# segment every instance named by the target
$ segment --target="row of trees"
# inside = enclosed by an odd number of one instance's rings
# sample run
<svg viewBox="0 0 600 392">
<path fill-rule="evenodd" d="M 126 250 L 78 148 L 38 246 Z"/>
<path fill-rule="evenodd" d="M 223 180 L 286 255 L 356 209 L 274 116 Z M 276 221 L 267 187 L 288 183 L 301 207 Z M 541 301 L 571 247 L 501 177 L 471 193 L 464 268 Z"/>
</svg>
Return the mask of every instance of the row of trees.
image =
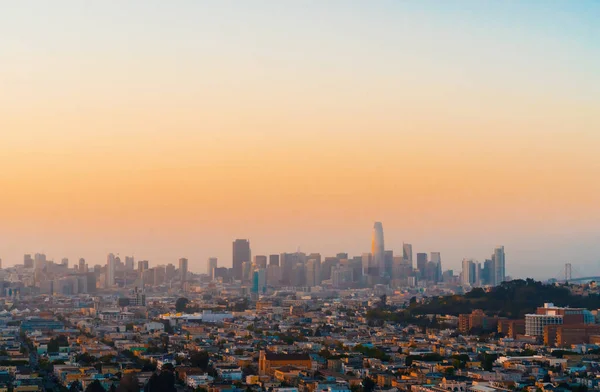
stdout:
<svg viewBox="0 0 600 392">
<path fill-rule="evenodd" d="M 150 378 L 144 388 L 144 392 L 176 392 L 175 384 L 176 380 L 175 374 L 172 365 L 166 364 L 160 372 L 155 372 Z M 109 392 L 139 392 L 141 387 L 139 379 L 133 374 L 126 374 L 117 382 L 112 383 L 109 389 Z M 107 392 L 98 380 L 94 380 L 85 390 L 85 392 Z M 69 392 L 76 392 L 81 391 L 79 382 L 73 382 L 69 388 Z"/>
<path fill-rule="evenodd" d="M 118 387 L 114 382 L 109 388 L 109 392 L 140 392 L 140 384 L 139 380 L 135 375 L 131 374 L 127 374 L 122 377 L 118 383 Z M 85 392 L 107 392 L 102 385 L 98 380 L 91 382 L 85 390 Z M 68 392 L 76 392 L 81 390 L 78 387 L 77 382 L 71 384 Z M 171 390 L 167 390 L 170 392 L 176 390 L 175 389 Z"/>
<path fill-rule="evenodd" d="M 411 303 L 408 308 L 410 315 L 439 314 L 445 314 L 456 315 L 469 313 L 476 309 L 484 309 L 491 314 L 514 319 L 522 319 L 526 314 L 534 312 L 536 308 L 545 302 L 552 302 L 559 306 L 582 307 L 580 308 L 596 309 L 600 307 L 600 295 L 581 296 L 572 294 L 567 286 L 548 285 L 532 279 L 507 281 L 487 291 L 478 287 L 463 295 L 456 295 L 441 297 L 432 297 L 423 304 Z"/>
<path fill-rule="evenodd" d="M 425 315 L 447 314 L 456 316 L 469 313 L 477 309 L 485 309 L 488 313 L 512 319 L 522 319 L 526 314 L 535 312 L 535 309 L 545 302 L 552 302 L 559 306 L 582 307 L 580 308 L 595 309 L 600 308 L 600 295 L 591 294 L 587 296 L 576 295 L 572 294 L 567 286 L 548 285 L 531 279 L 504 282 L 488 291 L 481 288 L 476 288 L 463 295 L 455 295 L 427 298 L 420 304 L 413 296 L 406 307 L 391 307 L 387 305 L 386 298 L 382 297 L 377 306 L 367 311 L 366 317 L 370 325 L 380 325 L 386 322 L 418 325 L 422 327 L 445 328 L 446 326 L 438 323 L 435 317 L 431 318 Z"/>
<path fill-rule="evenodd" d="M 221 299 L 216 301 L 220 307 L 224 307 L 232 311 L 241 312 L 245 311 L 249 308 L 250 302 L 247 297 L 242 299 L 236 302 L 228 302 Z M 181 297 L 176 300 L 175 307 L 176 312 L 182 313 L 183 312 L 195 312 L 199 310 L 199 307 L 190 302 L 186 297 Z M 205 294 L 204 298 L 211 298 L 211 296 L 206 296 Z"/>
</svg>

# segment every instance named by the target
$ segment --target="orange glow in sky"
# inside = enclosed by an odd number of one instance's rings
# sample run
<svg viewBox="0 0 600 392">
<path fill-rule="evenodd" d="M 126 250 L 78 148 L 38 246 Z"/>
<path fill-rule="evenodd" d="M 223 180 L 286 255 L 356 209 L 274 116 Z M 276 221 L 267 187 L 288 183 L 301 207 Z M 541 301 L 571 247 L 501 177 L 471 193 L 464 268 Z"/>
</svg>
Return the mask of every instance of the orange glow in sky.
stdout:
<svg viewBox="0 0 600 392">
<path fill-rule="evenodd" d="M 231 240 L 249 237 L 255 255 L 301 250 L 330 254 L 345 251 L 355 255 L 368 251 L 372 221 L 383 221 L 387 247 L 399 251 L 404 240 L 416 251 L 441 251 L 444 267 L 457 269 L 463 256 L 484 259 L 500 243 L 507 248 L 507 274 L 536 274 L 544 262 L 559 272 L 563 262 L 579 263 L 598 273 L 600 202 L 600 47 L 591 37 L 600 35 L 599 26 L 586 16 L 585 5 L 598 11 L 595 2 L 561 3 L 539 15 L 534 6 L 495 2 L 489 12 L 475 3 L 465 9 L 439 4 L 385 2 L 350 6 L 342 3 L 294 5 L 260 2 L 250 9 L 183 2 L 179 8 L 160 2 L 136 12 L 133 1 L 120 10 L 120 2 L 107 1 L 95 4 L 41 5 L 35 12 L 18 3 L 0 15 L 0 239 L 0 257 L 8 265 L 22 261 L 22 253 L 46 252 L 52 259 L 85 257 L 90 264 L 103 264 L 108 251 L 150 259 L 151 263 L 175 262 L 179 257 L 189 257 L 191 270 L 204 271 L 207 257 L 218 256 L 222 265 L 230 265 Z M 569 10 L 571 17 L 556 31 L 555 22 Z"/>
</svg>

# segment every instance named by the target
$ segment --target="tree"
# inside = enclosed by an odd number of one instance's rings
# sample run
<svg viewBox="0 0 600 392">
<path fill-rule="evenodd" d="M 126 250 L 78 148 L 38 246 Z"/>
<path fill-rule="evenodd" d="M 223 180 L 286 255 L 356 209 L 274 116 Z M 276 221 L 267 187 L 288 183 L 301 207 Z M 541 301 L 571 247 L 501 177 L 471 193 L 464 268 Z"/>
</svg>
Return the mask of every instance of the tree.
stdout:
<svg viewBox="0 0 600 392">
<path fill-rule="evenodd" d="M 40 369 L 48 372 L 52 372 L 53 370 L 53 366 L 52 364 L 49 360 L 45 359 L 40 359 L 38 363 Z"/>
<path fill-rule="evenodd" d="M 375 383 L 371 378 L 367 377 L 366 378 L 362 380 L 364 381 L 362 383 L 364 392 L 372 392 L 375 388 L 376 384 Z"/>
<path fill-rule="evenodd" d="M 497 360 L 498 356 L 497 354 L 491 354 L 485 353 L 479 355 L 479 360 L 480 360 L 482 364 L 482 368 L 487 371 L 491 371 L 493 367 L 494 362 Z"/>
<path fill-rule="evenodd" d="M 368 357 L 373 358 L 379 359 L 383 361 L 389 361 L 390 357 L 385 352 L 378 348 L 365 346 L 360 344 L 353 348 L 353 351 L 359 352 Z"/>
<path fill-rule="evenodd" d="M 92 364 L 96 361 L 96 358 L 88 353 L 82 353 L 76 356 L 76 361 L 80 363 L 81 365 L 88 366 Z"/>
<path fill-rule="evenodd" d="M 169 336 L 167 335 L 162 335 L 161 338 L 161 340 L 163 344 L 163 351 L 166 353 L 170 352 L 169 351 Z"/>
<path fill-rule="evenodd" d="M 232 309 L 233 311 L 238 312 L 242 312 L 248 309 L 249 305 L 249 301 L 248 298 L 244 298 L 241 302 L 237 302 L 233 304 Z"/>
<path fill-rule="evenodd" d="M 387 296 L 388 295 L 384 294 L 380 297 L 380 301 L 379 306 L 381 308 L 385 308 L 387 305 Z"/>
<path fill-rule="evenodd" d="M 116 391 L 119 392 L 140 392 L 140 383 L 138 377 L 133 374 L 127 374 L 122 377 L 118 387 Z"/>
<path fill-rule="evenodd" d="M 210 358 L 208 352 L 204 351 L 196 351 L 190 354 L 190 360 L 191 366 L 196 367 L 198 367 L 205 371 L 207 370 L 209 363 Z"/>
<path fill-rule="evenodd" d="M 173 328 L 171 325 L 169 320 L 162 320 L 162 322 L 164 326 L 164 332 L 168 334 L 173 334 L 174 332 Z"/>
<path fill-rule="evenodd" d="M 154 372 L 156 369 L 156 364 L 152 362 L 148 361 L 146 361 L 143 365 L 141 371 L 144 372 Z"/>
<path fill-rule="evenodd" d="M 73 381 L 70 385 L 68 390 L 70 391 L 68 392 L 78 392 L 83 390 L 83 389 L 79 381 Z"/>
<path fill-rule="evenodd" d="M 60 335 L 56 337 L 51 339 L 48 343 L 47 347 L 48 353 L 55 353 L 59 352 L 61 346 L 62 347 L 68 347 L 69 345 L 68 338 L 64 335 Z"/>
<path fill-rule="evenodd" d="M 105 355 L 101 357 L 100 356 L 99 361 L 105 364 L 109 364 L 112 363 L 115 357 L 112 355 Z"/>
<path fill-rule="evenodd" d="M 175 377 L 173 372 L 168 370 L 163 369 L 160 374 L 154 373 L 150 378 L 144 390 L 146 392 L 176 392 L 175 383 Z"/>
<path fill-rule="evenodd" d="M 189 301 L 188 299 L 184 297 L 181 297 L 177 299 L 175 304 L 175 308 L 177 312 L 184 312 L 186 308 L 189 303 Z"/>
<path fill-rule="evenodd" d="M 161 371 L 163 372 L 167 371 L 172 372 L 174 371 L 174 367 L 172 363 L 167 363 L 163 365 Z"/>
<path fill-rule="evenodd" d="M 570 293 L 569 287 L 545 284 L 530 279 L 506 282 L 488 291 L 475 289 L 463 295 L 438 296 L 425 299 L 419 304 L 411 304 L 409 308 L 413 315 L 440 314 L 450 314 L 454 315 L 471 313 L 474 309 L 484 309 L 491 314 L 514 319 L 523 319 L 525 314 L 534 313 L 539 304 L 545 302 L 552 302 L 559 306 L 569 306 L 581 308 L 595 309 L 600 306 L 600 296 L 596 295 L 583 296 Z"/>
<path fill-rule="evenodd" d="M 588 391 L 588 387 L 584 385 L 577 385 L 572 388 L 572 391 L 575 392 L 586 392 Z"/>
<path fill-rule="evenodd" d="M 106 392 L 104 388 L 98 380 L 94 380 L 93 382 L 89 384 L 85 391 L 86 392 Z"/>
</svg>

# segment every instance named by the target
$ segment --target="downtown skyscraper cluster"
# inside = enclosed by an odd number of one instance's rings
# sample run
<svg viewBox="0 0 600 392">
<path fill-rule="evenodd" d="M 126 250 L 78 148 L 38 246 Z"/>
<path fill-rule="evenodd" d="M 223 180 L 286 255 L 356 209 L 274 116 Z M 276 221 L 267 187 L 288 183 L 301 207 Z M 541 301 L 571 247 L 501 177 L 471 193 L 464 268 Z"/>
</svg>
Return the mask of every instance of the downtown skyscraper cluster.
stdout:
<svg viewBox="0 0 600 392">
<path fill-rule="evenodd" d="M 500 284 L 506 280 L 505 255 L 504 246 L 499 246 L 494 249 L 490 259 L 486 259 L 483 265 L 474 259 L 463 259 L 461 277 L 461 284 L 468 286 L 495 286 Z"/>
<path fill-rule="evenodd" d="M 256 293 L 264 292 L 267 287 L 311 287 L 325 285 L 337 288 L 351 288 L 372 287 L 378 284 L 391 285 L 395 287 L 405 286 L 410 287 L 429 285 L 456 280 L 451 270 L 443 274 L 441 252 L 416 253 L 416 267 L 413 263 L 413 249 L 411 244 L 404 243 L 399 254 L 385 248 L 385 239 L 382 222 L 374 222 L 371 240 L 371 252 L 351 257 L 346 253 L 340 252 L 334 256 L 324 257 L 319 253 L 307 253 L 299 252 L 252 256 L 250 241 L 246 239 L 235 239 L 232 244 L 232 268 L 219 267 L 216 258 L 209 259 L 208 272 L 211 279 L 226 281 L 236 281 L 252 286 L 252 291 Z"/>
</svg>

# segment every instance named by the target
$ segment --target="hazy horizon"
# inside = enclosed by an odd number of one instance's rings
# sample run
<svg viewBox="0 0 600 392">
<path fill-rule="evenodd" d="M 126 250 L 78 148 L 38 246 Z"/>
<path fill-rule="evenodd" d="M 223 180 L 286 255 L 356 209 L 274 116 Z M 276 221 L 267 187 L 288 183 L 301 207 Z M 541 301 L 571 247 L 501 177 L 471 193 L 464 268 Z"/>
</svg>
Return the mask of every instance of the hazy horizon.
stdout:
<svg viewBox="0 0 600 392">
<path fill-rule="evenodd" d="M 252 1 L 106 1 L 100 2 L 5 2 L 0 18 L 0 224 L 0 257 L 5 265 L 21 263 L 24 253 L 44 252 L 53 260 L 86 258 L 90 264 L 105 264 L 107 252 L 149 260 L 154 266 L 187 257 L 192 271 L 205 272 L 207 257 L 218 256 L 220 265 L 231 266 L 231 242 L 237 238 L 249 238 L 253 255 L 296 251 L 359 254 L 369 251 L 373 221 L 383 221 L 386 248 L 401 253 L 402 242 L 413 243 L 413 253 L 440 251 L 444 268 L 459 271 L 462 258 L 486 259 L 497 245 L 505 245 L 507 276 L 557 277 L 567 261 L 583 274 L 600 274 L 600 42 L 600 2 L 357 1 L 303 2 Z"/>
</svg>

